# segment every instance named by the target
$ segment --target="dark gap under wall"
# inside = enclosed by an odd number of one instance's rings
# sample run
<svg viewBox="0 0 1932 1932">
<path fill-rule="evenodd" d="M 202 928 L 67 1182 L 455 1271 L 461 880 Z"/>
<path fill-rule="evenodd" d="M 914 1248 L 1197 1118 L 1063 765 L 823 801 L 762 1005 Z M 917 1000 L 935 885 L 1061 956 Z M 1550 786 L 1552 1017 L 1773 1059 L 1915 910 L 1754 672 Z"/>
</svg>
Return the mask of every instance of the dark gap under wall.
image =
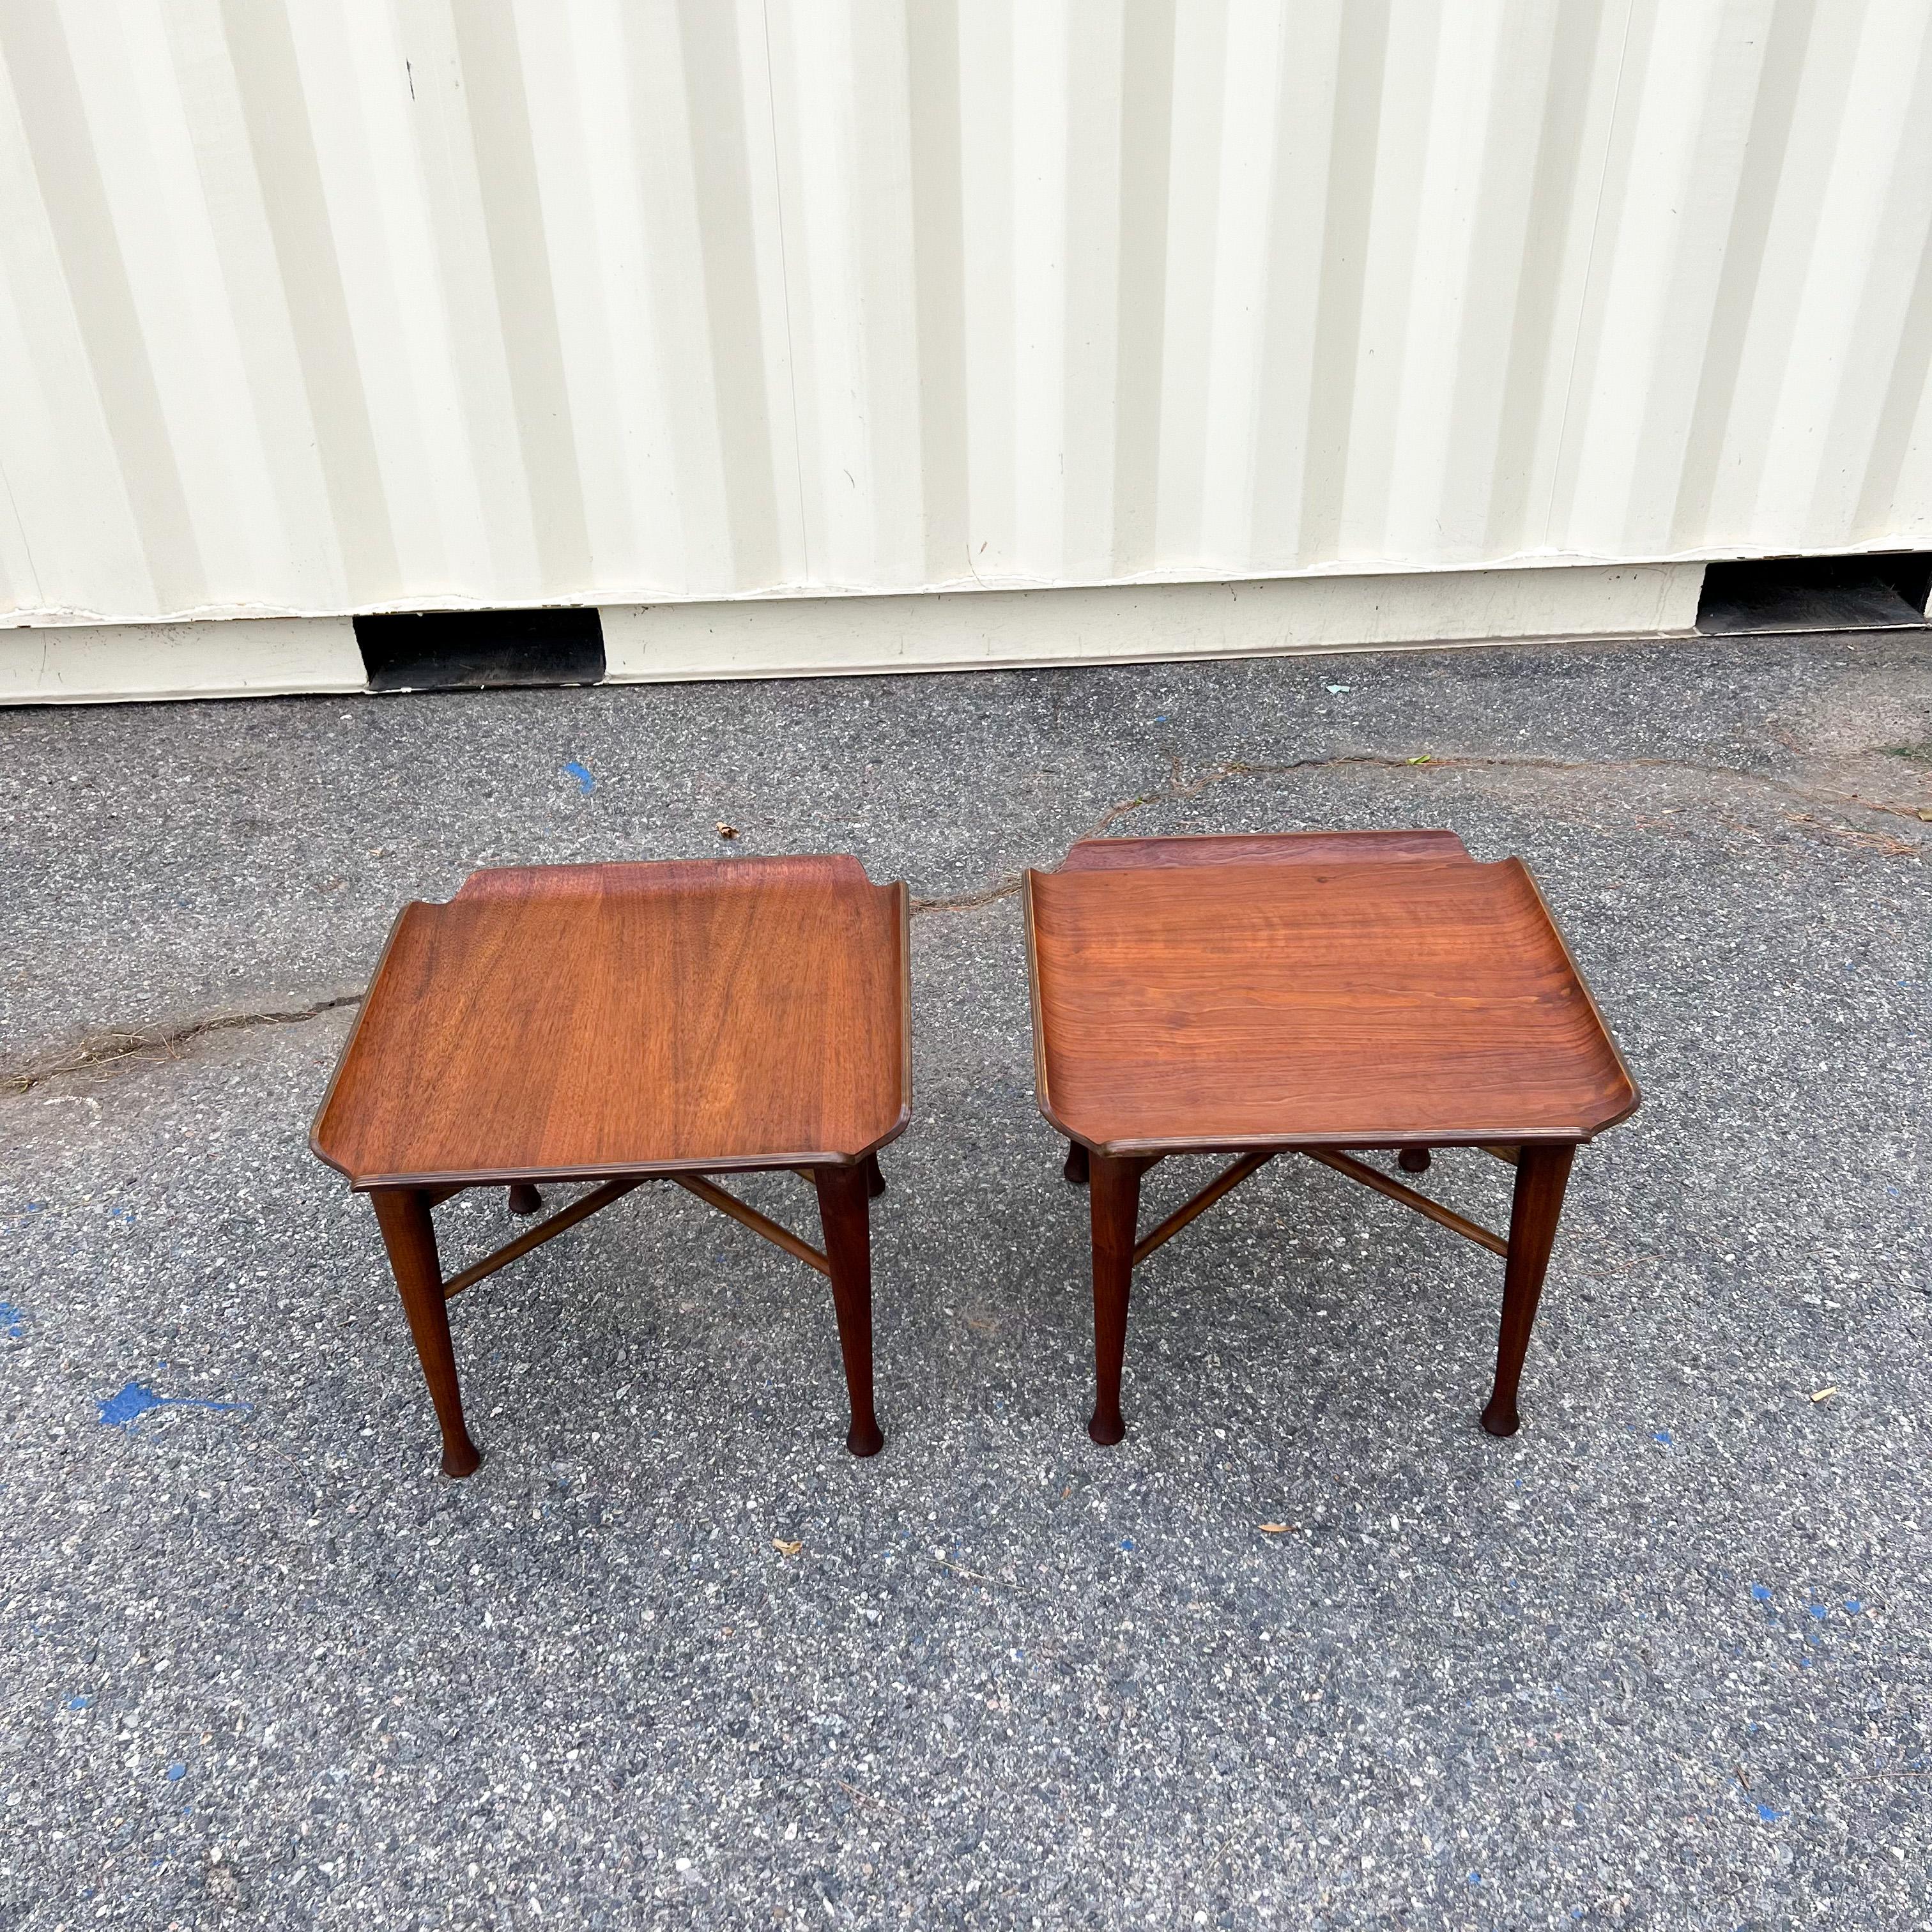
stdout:
<svg viewBox="0 0 1932 1932">
<path fill-rule="evenodd" d="M 595 684 L 605 675 L 605 658 L 599 613 L 594 607 L 368 615 L 354 617 L 355 631 L 373 692 Z"/>
<path fill-rule="evenodd" d="M 1894 553 L 1854 556 L 1775 558 L 1711 563 L 1706 569 L 1696 628 L 1705 634 L 1820 632 L 1922 626 L 1932 575 L 1932 553 Z"/>
</svg>

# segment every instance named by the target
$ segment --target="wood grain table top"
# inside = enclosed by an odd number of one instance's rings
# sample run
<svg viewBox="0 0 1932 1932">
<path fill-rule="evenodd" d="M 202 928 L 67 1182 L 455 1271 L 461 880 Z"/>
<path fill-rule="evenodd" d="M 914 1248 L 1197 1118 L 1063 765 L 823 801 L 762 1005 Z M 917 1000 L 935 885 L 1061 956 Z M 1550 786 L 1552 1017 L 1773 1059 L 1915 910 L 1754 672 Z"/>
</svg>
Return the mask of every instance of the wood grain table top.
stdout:
<svg viewBox="0 0 1932 1932">
<path fill-rule="evenodd" d="M 1024 886 L 1038 1090 L 1042 1112 L 1065 1134 L 1102 1153 L 1584 1140 L 1636 1110 L 1640 1096 L 1527 870 L 1518 859 L 1488 865 L 1448 856 L 1336 862 L 1217 862 L 1027 873 Z"/>
<path fill-rule="evenodd" d="M 897 1136 L 908 1119 L 910 1022 L 906 888 L 873 884 L 854 858 L 820 856 L 494 869 L 475 874 L 448 904 L 412 902 L 398 918 L 310 1136 L 315 1153 L 360 1187 L 850 1162 Z"/>
<path fill-rule="evenodd" d="M 1421 859 L 1441 862 L 1474 862 L 1459 837 L 1451 831 L 1432 830 L 1378 830 L 1276 833 L 1185 835 L 1149 837 L 1102 837 L 1079 841 L 1070 848 L 1058 869 L 1061 872 L 1238 863 L 1334 863 Z"/>
</svg>

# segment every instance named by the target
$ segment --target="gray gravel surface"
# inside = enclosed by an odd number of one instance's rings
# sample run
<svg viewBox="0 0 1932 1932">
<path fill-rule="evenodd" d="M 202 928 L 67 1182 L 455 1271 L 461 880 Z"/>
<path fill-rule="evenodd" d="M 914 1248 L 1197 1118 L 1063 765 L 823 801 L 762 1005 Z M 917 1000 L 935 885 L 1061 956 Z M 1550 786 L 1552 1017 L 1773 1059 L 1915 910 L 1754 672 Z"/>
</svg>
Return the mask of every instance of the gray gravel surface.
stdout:
<svg viewBox="0 0 1932 1932">
<path fill-rule="evenodd" d="M 1932 1377 L 1927 1208 L 1932 648 L 1914 635 L 1381 656 L 1014 674 L 0 714 L 4 1052 L 14 1089 L 0 1101 L 0 1925 L 1932 1926 Z M 1581 1155 L 1511 1442 L 1480 1432 L 1500 1281 L 1493 1258 L 1310 1164 L 1278 1162 L 1150 1262 L 1136 1288 L 1120 1448 L 1090 1445 L 1084 1209 L 1034 1106 L 1016 903 L 1001 882 L 1105 819 L 1119 832 L 1439 824 L 1536 870 L 1646 1091 L 1645 1111 Z M 916 1112 L 874 1214 L 882 1456 L 849 1460 L 830 1300 L 820 1280 L 675 1190 L 647 1188 L 467 1295 L 453 1318 L 483 1471 L 449 1484 L 368 1209 L 306 1151 L 308 1123 L 376 947 L 404 898 L 444 896 L 478 863 L 830 848 L 934 901 L 915 926 Z M 1474 1154 L 1442 1156 L 1427 1184 L 1487 1218 L 1504 1213 L 1504 1170 Z M 448 1254 L 478 1252 L 508 1225 L 496 1198 L 441 1210 Z M 815 1233 L 799 1183 L 763 1177 L 754 1198 Z M 1150 1178 L 1151 1216 L 1212 1170 L 1175 1161 Z M 166 1400 L 117 1424 L 112 1398 L 132 1387 Z"/>
</svg>

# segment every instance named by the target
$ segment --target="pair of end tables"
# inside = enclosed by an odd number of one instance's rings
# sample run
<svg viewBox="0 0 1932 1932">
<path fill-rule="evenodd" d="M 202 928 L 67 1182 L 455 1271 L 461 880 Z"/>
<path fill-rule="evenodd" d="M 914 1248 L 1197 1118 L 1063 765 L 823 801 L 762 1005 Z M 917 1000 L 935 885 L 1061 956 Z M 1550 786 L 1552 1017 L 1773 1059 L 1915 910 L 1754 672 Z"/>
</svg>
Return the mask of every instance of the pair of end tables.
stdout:
<svg viewBox="0 0 1932 1932">
<path fill-rule="evenodd" d="M 830 1277 L 850 1405 L 848 1448 L 862 1457 L 883 1447 L 873 1389 L 868 1203 L 885 1189 L 877 1154 L 910 1120 L 910 976 L 907 888 L 872 884 L 854 858 L 830 856 L 493 869 L 475 873 L 447 904 L 411 903 L 394 928 L 310 1136 L 314 1152 L 371 1197 L 442 1432 L 445 1472 L 465 1477 L 481 1462 L 464 1417 L 447 1307 L 453 1297 L 652 1178 L 683 1187 Z M 1090 1188 L 1096 1386 L 1091 1438 L 1118 1443 L 1130 1284 L 1135 1267 L 1278 1154 L 1303 1154 L 1504 1257 L 1504 1280 L 1496 1381 L 1481 1422 L 1495 1436 L 1516 1432 L 1517 1387 L 1576 1147 L 1636 1111 L 1640 1095 L 1522 861 L 1478 864 L 1450 832 L 1411 831 L 1088 840 L 1023 882 L 1039 1106 L 1070 1142 L 1065 1177 Z M 1382 1149 L 1414 1175 L 1445 1146 L 1478 1146 L 1515 1168 L 1508 1238 L 1478 1226 L 1357 1156 Z M 431 1210 L 467 1188 L 503 1186 L 513 1215 L 540 1213 L 542 1184 L 586 1182 L 592 1190 L 453 1276 L 442 1271 Z M 818 1250 L 720 1186 L 717 1175 L 788 1168 L 815 1190 L 824 1243 Z M 1170 1154 L 1234 1155 L 1217 1178 L 1143 1236 L 1138 1231 L 1142 1178 Z"/>
</svg>

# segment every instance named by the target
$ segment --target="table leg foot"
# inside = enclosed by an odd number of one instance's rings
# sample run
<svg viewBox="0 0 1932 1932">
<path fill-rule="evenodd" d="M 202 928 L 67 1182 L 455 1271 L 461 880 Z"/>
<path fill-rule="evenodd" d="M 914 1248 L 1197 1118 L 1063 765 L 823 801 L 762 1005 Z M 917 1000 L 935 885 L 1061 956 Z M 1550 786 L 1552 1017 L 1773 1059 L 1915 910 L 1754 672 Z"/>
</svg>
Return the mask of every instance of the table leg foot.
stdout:
<svg viewBox="0 0 1932 1932">
<path fill-rule="evenodd" d="M 398 1188 L 374 1190 L 374 1208 L 442 1437 L 442 1466 L 446 1474 L 460 1478 L 472 1474 L 482 1459 L 466 1430 L 434 1229 L 428 1198 L 421 1190 Z"/>
<path fill-rule="evenodd" d="M 1089 1184 L 1090 1170 L 1088 1150 L 1078 1143 L 1070 1142 L 1063 1172 L 1063 1178 L 1070 1184 L 1076 1186 L 1084 1186 Z"/>
<path fill-rule="evenodd" d="M 1426 1148 L 1411 1148 L 1401 1150 L 1398 1156 L 1398 1166 L 1403 1172 L 1419 1175 L 1428 1171 L 1431 1163 L 1430 1150 Z"/>
<path fill-rule="evenodd" d="M 1520 1376 L 1558 1223 L 1574 1152 L 1574 1147 L 1524 1145 L 1520 1153 L 1514 1192 L 1495 1381 L 1491 1398 L 1482 1415 L 1483 1427 L 1492 1436 L 1506 1438 L 1516 1433 L 1520 1424 L 1516 1400 Z"/>
<path fill-rule="evenodd" d="M 1137 1226 L 1142 1162 L 1096 1154 L 1088 1156 L 1096 1366 L 1096 1401 L 1088 1433 L 1096 1444 L 1111 1447 L 1124 1435 L 1120 1398 L 1133 1253 Z"/>
<path fill-rule="evenodd" d="M 851 1419 L 846 1442 L 851 1454 L 862 1458 L 878 1454 L 884 1442 L 874 1412 L 869 1231 L 869 1185 L 864 1162 L 853 1166 L 814 1168 L 849 1399 Z"/>
<path fill-rule="evenodd" d="M 511 1184 L 508 1189 L 508 1203 L 510 1211 L 516 1215 L 526 1216 L 541 1211 L 544 1199 L 536 1186 L 526 1183 Z"/>
</svg>

